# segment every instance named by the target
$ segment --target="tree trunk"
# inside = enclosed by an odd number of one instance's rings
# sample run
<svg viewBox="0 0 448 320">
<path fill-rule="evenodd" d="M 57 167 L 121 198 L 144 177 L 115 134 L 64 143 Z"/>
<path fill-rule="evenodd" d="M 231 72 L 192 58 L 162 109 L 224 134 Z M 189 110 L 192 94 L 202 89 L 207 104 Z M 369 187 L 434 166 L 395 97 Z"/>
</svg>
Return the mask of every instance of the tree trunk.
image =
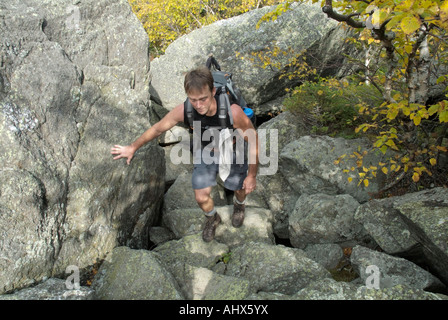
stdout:
<svg viewBox="0 0 448 320">
<path fill-rule="evenodd" d="M 427 99 L 429 87 L 428 85 L 429 79 L 430 63 L 429 50 L 427 40 L 427 33 L 426 29 L 420 31 L 419 35 L 416 42 L 413 47 L 412 51 L 409 55 L 409 58 L 407 70 L 407 77 L 409 93 L 409 103 L 416 103 L 424 105 Z M 421 55 L 417 56 L 418 51 Z"/>
<path fill-rule="evenodd" d="M 426 35 L 420 46 L 420 57 L 418 61 L 417 68 L 417 81 L 418 85 L 416 89 L 416 93 L 415 98 L 417 103 L 426 104 L 427 98 L 428 98 L 430 75 L 430 54 L 427 39 Z"/>
</svg>

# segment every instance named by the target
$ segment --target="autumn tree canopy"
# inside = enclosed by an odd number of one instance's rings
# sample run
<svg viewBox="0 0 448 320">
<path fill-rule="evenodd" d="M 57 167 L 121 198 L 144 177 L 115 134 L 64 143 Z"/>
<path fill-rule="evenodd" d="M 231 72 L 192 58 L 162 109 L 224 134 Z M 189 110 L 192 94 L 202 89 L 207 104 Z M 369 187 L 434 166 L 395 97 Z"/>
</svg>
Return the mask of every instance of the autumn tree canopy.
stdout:
<svg viewBox="0 0 448 320">
<path fill-rule="evenodd" d="M 448 144 L 448 104 L 446 92 L 448 77 L 447 41 L 448 37 L 448 1 L 436 0 L 363 0 L 359 1 L 345 0 L 312 0 L 313 3 L 321 3 L 322 11 L 329 17 L 359 32 L 359 37 L 351 40 L 364 48 L 367 53 L 365 60 L 358 63 L 364 72 L 357 75 L 361 85 L 374 86 L 382 95 L 383 101 L 380 105 L 356 104 L 359 114 L 364 122 L 357 128 L 357 132 L 367 134 L 373 141 L 373 149 L 369 152 L 381 152 L 385 157 L 378 165 L 365 167 L 362 160 L 368 151 L 364 150 L 352 155 L 344 155 L 335 162 L 343 163 L 345 157 L 357 158 L 359 173 L 359 183 L 368 186 L 369 179 L 380 171 L 393 177 L 388 187 L 392 186 L 404 178 L 409 176 L 416 184 L 425 173 L 437 184 L 446 186 L 448 179 L 448 170 L 440 162 L 442 153 L 446 155 Z M 260 23 L 274 19 L 287 10 L 293 1 L 286 1 L 264 17 Z M 389 150 L 396 152 L 394 157 L 386 157 Z M 353 167 L 346 171 L 354 171 Z M 441 94 L 434 94 L 438 90 Z"/>
</svg>

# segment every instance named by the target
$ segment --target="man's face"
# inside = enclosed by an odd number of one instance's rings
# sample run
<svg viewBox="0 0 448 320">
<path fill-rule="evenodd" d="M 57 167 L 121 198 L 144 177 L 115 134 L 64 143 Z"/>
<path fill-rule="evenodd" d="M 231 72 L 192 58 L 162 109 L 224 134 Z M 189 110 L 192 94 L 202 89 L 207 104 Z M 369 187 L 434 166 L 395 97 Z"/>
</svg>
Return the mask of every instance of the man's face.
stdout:
<svg viewBox="0 0 448 320">
<path fill-rule="evenodd" d="M 215 87 L 211 92 L 208 86 L 204 86 L 202 90 L 200 91 L 193 91 L 187 94 L 190 101 L 194 108 L 199 114 L 204 115 L 208 113 L 211 107 L 214 100 L 214 96 L 216 92 L 216 91 Z"/>
</svg>

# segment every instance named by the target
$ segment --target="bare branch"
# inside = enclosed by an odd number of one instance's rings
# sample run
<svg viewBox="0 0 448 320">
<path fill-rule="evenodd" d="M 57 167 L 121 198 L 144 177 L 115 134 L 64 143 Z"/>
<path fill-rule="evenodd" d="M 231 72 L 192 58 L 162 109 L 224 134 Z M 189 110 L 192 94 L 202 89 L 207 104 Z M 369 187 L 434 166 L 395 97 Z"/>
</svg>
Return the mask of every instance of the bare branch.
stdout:
<svg viewBox="0 0 448 320">
<path fill-rule="evenodd" d="M 392 182 L 385 186 L 380 190 L 379 189 L 378 194 L 382 193 L 390 189 L 396 185 L 405 177 L 406 173 L 405 171 L 402 171 L 399 176 L 392 181 Z"/>
<path fill-rule="evenodd" d="M 360 13 L 353 13 L 349 15 L 348 14 L 347 18 L 350 19 L 353 17 L 361 16 L 360 15 Z"/>
<path fill-rule="evenodd" d="M 365 28 L 365 25 L 366 26 L 364 21 L 357 21 L 351 18 L 355 16 L 360 14 L 343 15 L 338 13 L 333 10 L 332 1 L 333 0 L 326 0 L 325 2 L 325 6 L 323 6 L 322 11 L 327 14 L 328 17 L 337 21 L 346 23 L 350 26 L 354 28 Z"/>
</svg>

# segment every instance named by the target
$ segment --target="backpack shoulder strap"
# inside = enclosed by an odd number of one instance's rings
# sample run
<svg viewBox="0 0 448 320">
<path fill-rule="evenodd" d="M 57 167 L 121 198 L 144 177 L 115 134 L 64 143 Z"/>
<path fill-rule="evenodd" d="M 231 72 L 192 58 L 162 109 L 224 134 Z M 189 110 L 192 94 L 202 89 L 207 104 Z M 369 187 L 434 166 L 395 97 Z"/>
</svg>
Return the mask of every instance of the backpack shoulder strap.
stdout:
<svg viewBox="0 0 448 320">
<path fill-rule="evenodd" d="M 223 86 L 220 93 L 219 92 L 218 103 L 218 110 L 219 114 L 218 114 L 221 127 L 221 129 L 224 129 L 229 127 L 227 121 L 228 117 L 229 119 L 231 128 L 233 128 L 233 116 L 231 110 L 231 106 L 227 92 L 225 87 Z"/>
<path fill-rule="evenodd" d="M 194 123 L 193 114 L 193 107 L 189 99 L 187 98 L 184 103 L 184 122 L 190 129 L 191 131 L 193 128 L 193 121 Z"/>
</svg>

